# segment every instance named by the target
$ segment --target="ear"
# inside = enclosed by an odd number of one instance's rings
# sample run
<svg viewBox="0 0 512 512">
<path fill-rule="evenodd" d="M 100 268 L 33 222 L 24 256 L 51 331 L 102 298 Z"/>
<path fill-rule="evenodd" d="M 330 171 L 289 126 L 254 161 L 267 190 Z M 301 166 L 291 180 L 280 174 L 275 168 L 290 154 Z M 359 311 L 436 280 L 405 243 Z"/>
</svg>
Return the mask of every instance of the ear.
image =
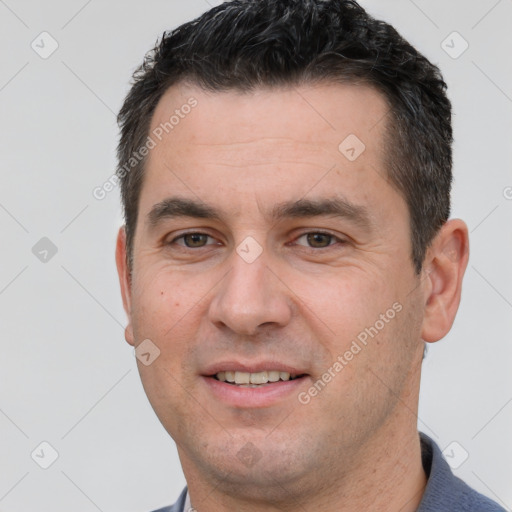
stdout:
<svg viewBox="0 0 512 512">
<path fill-rule="evenodd" d="M 445 223 L 428 249 L 424 264 L 424 268 L 427 275 L 424 288 L 424 305 L 425 309 L 422 330 L 422 339 L 427 342 L 436 342 L 445 336 L 452 327 L 460 302 L 462 282 L 469 258 L 469 242 L 467 225 L 461 220 L 455 219 Z"/>
<path fill-rule="evenodd" d="M 125 329 L 125 338 L 128 343 L 133 346 L 135 342 L 133 333 L 131 309 L 131 278 L 127 262 L 126 237 L 125 227 L 123 225 L 119 230 L 117 238 L 116 249 L 116 262 L 122 297 L 124 308 L 128 318 L 128 323 Z"/>
</svg>

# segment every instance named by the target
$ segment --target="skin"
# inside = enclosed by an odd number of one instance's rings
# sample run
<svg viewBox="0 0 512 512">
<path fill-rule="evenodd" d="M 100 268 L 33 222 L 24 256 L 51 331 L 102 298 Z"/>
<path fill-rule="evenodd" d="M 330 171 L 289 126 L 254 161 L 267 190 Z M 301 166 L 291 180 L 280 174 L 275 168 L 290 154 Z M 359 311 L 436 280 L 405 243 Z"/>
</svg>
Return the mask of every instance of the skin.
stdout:
<svg viewBox="0 0 512 512">
<path fill-rule="evenodd" d="M 416 510 L 425 487 L 417 425 L 419 386 L 424 342 L 436 342 L 450 330 L 460 300 L 461 284 L 468 257 L 468 234 L 464 222 L 454 219 L 445 224 L 428 250 L 421 275 L 416 274 L 411 257 L 409 214 L 402 195 L 388 182 L 383 164 L 386 103 L 381 94 L 366 86 L 321 84 L 282 89 L 212 93 L 184 83 L 169 88 L 157 107 L 151 129 L 155 129 L 193 96 L 199 104 L 150 152 L 140 198 L 132 277 L 127 267 L 124 227 L 119 230 L 116 257 L 124 305 L 128 318 L 126 340 L 135 347 L 148 338 L 160 349 L 160 356 L 148 367 L 137 361 L 143 385 L 156 414 L 177 445 L 193 505 L 199 512 L 296 510 L 353 511 L 370 510 L 407 512 Z M 247 362 L 265 360 L 287 363 L 308 373 L 297 389 L 264 406 L 234 405 L 219 398 L 205 383 L 204 370 L 212 362 L 232 360 Z M 270 214 L 277 204 L 305 199 L 318 200 L 340 197 L 366 210 L 368 225 L 331 215 L 273 218 Z M 298 401 L 298 392 L 305 392 L 348 350 L 355 339 L 398 302 L 403 308 L 306 406 Z M 169 197 L 191 199 L 219 210 L 219 220 L 178 216 L 151 227 L 146 219 L 154 205 Z M 337 147 L 350 134 L 356 134 L 367 148 L 354 162 L 349 161 Z M 263 252 L 253 263 L 247 263 L 236 250 L 249 236 L 256 240 Z M 180 234 L 205 233 L 197 247 L 188 248 Z M 244 463 L 238 455 L 243 448 L 255 457 L 253 463 Z M 307 234 L 321 231 L 333 236 L 310 238 Z"/>
</svg>

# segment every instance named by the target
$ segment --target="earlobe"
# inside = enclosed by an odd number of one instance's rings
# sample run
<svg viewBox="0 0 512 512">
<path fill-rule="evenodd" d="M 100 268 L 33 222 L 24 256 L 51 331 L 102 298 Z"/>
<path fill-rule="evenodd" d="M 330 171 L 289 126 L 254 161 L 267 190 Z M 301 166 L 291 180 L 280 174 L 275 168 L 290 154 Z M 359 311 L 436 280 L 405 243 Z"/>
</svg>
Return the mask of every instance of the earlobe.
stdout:
<svg viewBox="0 0 512 512">
<path fill-rule="evenodd" d="M 119 230 L 117 238 L 116 249 L 116 263 L 124 308 L 128 318 L 128 323 L 125 329 L 125 338 L 128 343 L 133 346 L 135 342 L 133 334 L 131 308 L 131 282 L 130 275 L 127 263 L 126 242 L 126 235 L 125 228 L 123 225 Z"/>
<path fill-rule="evenodd" d="M 445 336 L 452 327 L 460 302 L 462 282 L 469 256 L 469 247 L 468 232 L 466 224 L 458 218 L 447 222 L 441 229 L 429 248 L 425 262 L 427 273 L 426 281 L 423 288 L 425 293 L 425 310 L 422 331 L 422 339 L 427 342 L 436 342 Z"/>
</svg>

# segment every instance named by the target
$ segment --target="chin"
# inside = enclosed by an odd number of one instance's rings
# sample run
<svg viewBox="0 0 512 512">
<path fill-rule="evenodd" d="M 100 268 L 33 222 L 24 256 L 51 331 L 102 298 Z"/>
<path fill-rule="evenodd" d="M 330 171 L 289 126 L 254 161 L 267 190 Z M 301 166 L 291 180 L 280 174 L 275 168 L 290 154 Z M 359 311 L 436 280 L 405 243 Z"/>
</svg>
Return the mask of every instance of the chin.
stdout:
<svg viewBox="0 0 512 512">
<path fill-rule="evenodd" d="M 304 482 L 310 478 L 315 465 L 307 462 L 317 460 L 318 454 L 310 445 L 310 458 L 304 448 L 304 443 L 299 441 L 298 437 L 287 432 L 280 434 L 258 431 L 254 436 L 242 435 L 223 440 L 217 444 L 210 441 L 204 451 L 198 453 L 196 444 L 194 459 L 199 470 L 207 473 L 223 492 L 232 493 L 238 496 L 241 494 L 254 501 L 271 499 L 277 501 L 289 499 L 290 491 L 304 488 Z"/>
</svg>

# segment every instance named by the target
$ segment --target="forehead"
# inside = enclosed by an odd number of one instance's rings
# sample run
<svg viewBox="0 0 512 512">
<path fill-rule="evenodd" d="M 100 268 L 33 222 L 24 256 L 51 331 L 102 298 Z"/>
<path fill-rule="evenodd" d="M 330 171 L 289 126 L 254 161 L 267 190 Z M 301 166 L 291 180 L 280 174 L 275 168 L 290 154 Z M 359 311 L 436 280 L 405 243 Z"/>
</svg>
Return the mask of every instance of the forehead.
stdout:
<svg viewBox="0 0 512 512">
<path fill-rule="evenodd" d="M 339 185 L 350 191 L 357 191 L 361 203 L 378 182 L 388 187 L 384 165 L 384 133 L 388 106 L 381 93 L 367 85 L 321 84 L 293 87 L 263 88 L 248 92 L 232 91 L 212 92 L 181 82 L 167 90 L 158 104 L 151 122 L 150 136 L 154 141 L 154 147 L 148 155 L 141 197 L 141 214 L 169 194 L 211 198 L 214 190 L 216 200 L 232 203 L 234 190 L 238 199 L 261 203 L 302 197 L 314 188 L 316 193 L 327 194 Z M 228 190 L 232 194 L 224 198 L 219 190 Z"/>
<path fill-rule="evenodd" d="M 206 91 L 197 86 L 180 83 L 167 90 L 158 103 L 151 124 L 151 132 L 160 133 L 165 144 L 173 144 L 178 149 L 181 145 L 190 143 L 229 144 L 253 142 L 257 139 L 285 138 L 289 135 L 318 146 L 324 146 L 337 151 L 339 143 L 346 135 L 358 133 L 365 143 L 379 143 L 388 107 L 383 95 L 372 87 L 367 85 L 322 83 L 292 87 L 262 88 L 247 92 L 232 90 L 220 92 Z"/>
</svg>

